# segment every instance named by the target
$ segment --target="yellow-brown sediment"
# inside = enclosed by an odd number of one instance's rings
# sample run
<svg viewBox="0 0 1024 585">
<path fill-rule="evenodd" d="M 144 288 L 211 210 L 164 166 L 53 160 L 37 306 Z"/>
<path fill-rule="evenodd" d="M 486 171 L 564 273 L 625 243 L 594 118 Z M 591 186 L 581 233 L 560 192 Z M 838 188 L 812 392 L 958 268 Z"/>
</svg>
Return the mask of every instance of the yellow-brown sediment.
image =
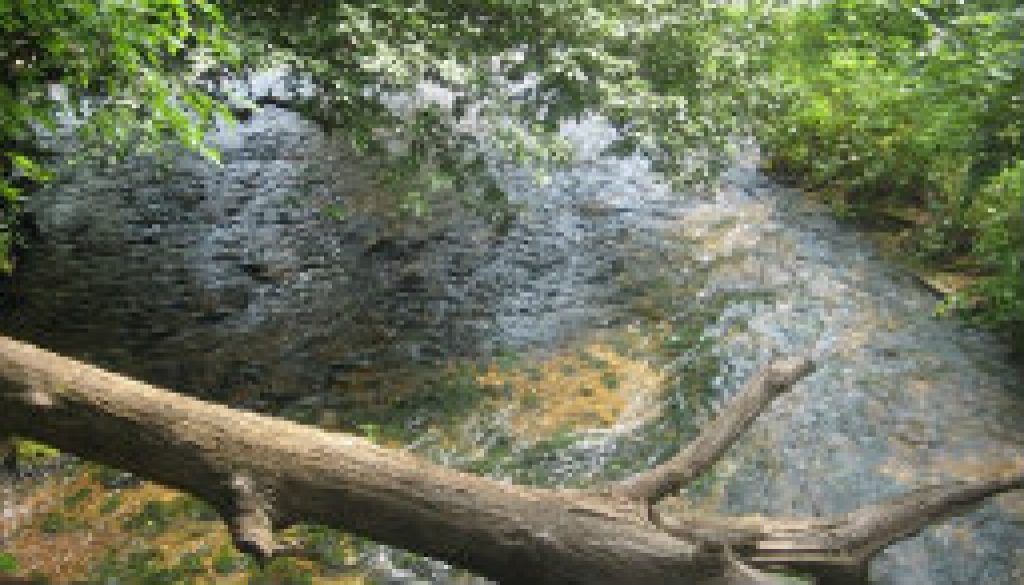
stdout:
<svg viewBox="0 0 1024 585">
<path fill-rule="evenodd" d="M 539 360 L 528 360 L 509 368 L 493 364 L 477 376 L 477 382 L 490 390 L 499 406 L 509 411 L 511 431 L 523 439 L 537 440 L 558 432 L 610 427 L 630 419 L 648 418 L 657 414 L 657 401 L 665 381 L 665 374 L 648 360 L 619 352 L 606 340 L 594 340 L 562 350 Z"/>
</svg>

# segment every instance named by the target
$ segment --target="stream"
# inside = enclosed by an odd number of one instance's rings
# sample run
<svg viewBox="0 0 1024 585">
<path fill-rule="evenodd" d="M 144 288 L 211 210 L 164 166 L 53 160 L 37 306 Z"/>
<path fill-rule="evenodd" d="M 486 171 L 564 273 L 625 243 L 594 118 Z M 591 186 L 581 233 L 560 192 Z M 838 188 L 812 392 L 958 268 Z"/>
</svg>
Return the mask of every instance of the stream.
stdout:
<svg viewBox="0 0 1024 585">
<path fill-rule="evenodd" d="M 715 190 L 701 193 L 673 193 L 643 158 L 601 155 L 613 131 L 595 120 L 566 125 L 564 131 L 580 149 L 580 162 L 540 186 L 526 170 L 497 164 L 500 183 L 520 214 L 508 225 L 494 226 L 450 198 L 436 200 L 426 215 L 406 213 L 374 184 L 373 172 L 343 145 L 291 112 L 269 107 L 213 138 L 223 154 L 222 168 L 184 154 L 167 167 L 146 159 L 74 167 L 31 202 L 39 233 L 16 276 L 4 289 L 0 332 L 189 394 L 399 445 L 446 465 L 516 481 L 548 485 L 587 485 L 628 475 L 669 455 L 698 430 L 761 363 L 775 355 L 809 352 L 821 363 L 815 373 L 774 404 L 707 477 L 685 494 L 691 505 L 736 513 L 811 515 L 840 513 L 936 481 L 991 474 L 1021 461 L 1024 442 L 1022 375 L 995 339 L 952 320 L 933 318 L 934 296 L 903 270 L 885 263 L 863 236 L 831 219 L 826 209 L 758 174 L 756 149 L 748 148 Z M 881 585 L 1024 584 L 1024 492 L 1001 495 L 978 509 L 892 546 L 872 563 L 872 582 Z M 443 564 L 365 543 L 335 573 L 368 575 L 384 584 L 464 583 L 481 581 Z M 0 549 L 45 550 L 45 539 L 26 536 L 37 525 L 43 479 L 4 482 Z M 328 204 L 345 209 L 341 219 L 323 211 Z"/>
</svg>

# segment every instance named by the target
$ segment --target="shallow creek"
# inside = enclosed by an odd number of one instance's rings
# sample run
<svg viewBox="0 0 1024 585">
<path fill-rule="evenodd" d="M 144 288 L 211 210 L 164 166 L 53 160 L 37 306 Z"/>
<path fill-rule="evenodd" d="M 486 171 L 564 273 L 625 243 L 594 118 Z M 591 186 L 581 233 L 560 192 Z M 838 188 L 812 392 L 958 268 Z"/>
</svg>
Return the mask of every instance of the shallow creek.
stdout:
<svg viewBox="0 0 1024 585">
<path fill-rule="evenodd" d="M 69 169 L 62 181 L 34 200 L 39 234 L 17 277 L 5 290 L 0 332 L 177 390 L 408 448 L 450 466 L 524 483 L 587 485 L 640 470 L 675 450 L 771 355 L 810 351 L 821 363 L 817 372 L 776 403 L 718 466 L 686 495 L 691 504 L 735 512 L 795 515 L 839 513 L 931 481 L 990 473 L 1020 461 L 1024 439 L 1022 379 L 993 338 L 931 315 L 935 298 L 901 270 L 887 265 L 860 235 L 832 221 L 823 209 L 757 174 L 753 154 L 738 161 L 720 188 L 710 193 L 674 193 L 640 159 L 599 155 L 610 130 L 593 121 L 564 128 L 582 149 L 581 162 L 540 187 L 526 171 L 497 165 L 504 189 L 521 213 L 509 225 L 493 226 L 450 200 L 438 200 L 425 217 L 406 214 L 374 185 L 372 171 L 309 122 L 269 107 L 216 139 L 225 157 L 221 169 L 184 155 L 168 168 L 146 160 Z M 129 584 L 189 560 L 194 574 L 220 582 L 244 582 L 243 572 L 230 565 L 223 529 L 200 506 L 160 487 L 128 480 L 111 471 L 73 463 L 45 475 L 3 483 L 0 550 L 13 553 L 25 573 L 39 571 L 60 579 L 90 574 Z M 872 565 L 875 584 L 1024 584 L 1024 494 L 1014 493 L 890 548 Z M 300 529 L 321 560 L 298 568 L 315 573 L 317 583 L 464 583 L 478 580 L 446 566 L 326 530 Z M 346 216 L 337 220 L 323 208 L 338 204 Z"/>
</svg>

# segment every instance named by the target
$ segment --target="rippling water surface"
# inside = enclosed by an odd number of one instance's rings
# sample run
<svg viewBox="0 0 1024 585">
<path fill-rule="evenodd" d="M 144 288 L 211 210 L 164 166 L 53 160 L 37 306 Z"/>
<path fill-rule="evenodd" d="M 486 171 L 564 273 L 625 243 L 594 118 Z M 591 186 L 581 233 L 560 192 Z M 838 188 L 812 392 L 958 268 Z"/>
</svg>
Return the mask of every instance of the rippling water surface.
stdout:
<svg viewBox="0 0 1024 585">
<path fill-rule="evenodd" d="M 167 169 L 144 160 L 69 170 L 66 179 L 34 200 L 40 236 L 7 294 L 2 332 L 172 388 L 407 447 L 448 465 L 518 481 L 546 484 L 588 484 L 643 468 L 671 452 L 695 431 L 761 363 L 776 354 L 811 351 L 822 363 L 818 371 L 775 405 L 689 496 L 695 504 L 735 512 L 803 515 L 842 512 L 930 481 L 988 474 L 1019 462 L 1024 436 L 1024 396 L 1020 377 L 994 339 L 930 315 L 935 299 L 907 275 L 881 261 L 863 238 L 830 220 L 823 210 L 757 174 L 752 155 L 739 161 L 719 189 L 703 194 L 672 193 L 642 159 L 600 156 L 610 130 L 593 121 L 564 128 L 583 151 L 582 162 L 540 187 L 526 170 L 496 164 L 502 186 L 522 213 L 509 225 L 493 226 L 448 200 L 437 201 L 426 218 L 407 216 L 373 183 L 373 173 L 338 142 L 289 112 L 270 108 L 216 138 L 225 155 L 222 169 L 184 156 Z M 873 565 L 873 581 L 880 584 L 1024 584 L 1024 495 L 1017 492 L 890 548 Z M 67 566 L 87 566 L 72 550 L 146 548 L 153 540 L 111 536 L 97 524 L 38 535 L 42 519 L 81 478 L 74 470 L 55 480 L 7 481 L 0 548 L 23 547 L 22 564 L 53 572 L 52 547 L 69 546 Z M 364 573 L 393 583 L 464 582 L 472 577 L 383 547 L 362 544 L 322 573 L 326 583 Z M 337 203 L 347 211 L 344 220 L 330 219 L 321 207 Z M 167 550 L 207 550 L 178 542 Z"/>
</svg>

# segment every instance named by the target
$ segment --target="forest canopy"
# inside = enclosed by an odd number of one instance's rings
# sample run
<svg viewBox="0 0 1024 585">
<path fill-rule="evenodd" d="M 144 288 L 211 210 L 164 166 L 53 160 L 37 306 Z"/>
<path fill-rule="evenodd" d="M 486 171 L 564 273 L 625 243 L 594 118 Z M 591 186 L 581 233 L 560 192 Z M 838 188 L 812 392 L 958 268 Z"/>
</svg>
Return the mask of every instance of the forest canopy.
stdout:
<svg viewBox="0 0 1024 585">
<path fill-rule="evenodd" d="M 465 120 L 490 124 L 489 136 L 513 158 L 556 163 L 573 155 L 557 134 L 560 121 L 582 115 L 601 115 L 621 130 L 616 152 L 644 152 L 667 178 L 680 184 L 712 174 L 727 162 L 730 137 L 756 136 L 769 169 L 825 196 L 839 215 L 853 215 L 892 205 L 914 208 L 917 252 L 925 261 L 959 264 L 978 276 L 973 287 L 949 299 L 948 306 L 972 309 L 982 320 L 1020 331 L 1024 316 L 1021 121 L 1024 117 L 1023 8 L 1012 0 L 839 0 L 791 5 L 644 0 L 333 2 L 166 0 L 78 0 L 63 2 L 8 0 L 0 4 L 0 25 L 5 42 L 0 51 L 0 269 L 11 271 L 11 251 L 19 248 L 21 208 L 34 187 L 46 181 L 59 162 L 45 146 L 62 126 L 74 126 L 90 160 L 158 153 L 170 139 L 215 161 L 217 154 L 204 140 L 206 131 L 247 107 L 210 82 L 270 68 L 285 70 L 308 91 L 294 95 L 293 106 L 347 137 L 355 148 L 369 156 L 387 156 L 387 180 L 411 198 L 452 186 L 471 204 L 502 198 L 485 180 L 480 134 L 466 131 Z M 455 99 L 448 103 L 424 102 L 410 112 L 388 105 L 426 83 L 446 88 Z M 388 137 L 403 137 L 399 153 L 385 148 Z"/>
</svg>

